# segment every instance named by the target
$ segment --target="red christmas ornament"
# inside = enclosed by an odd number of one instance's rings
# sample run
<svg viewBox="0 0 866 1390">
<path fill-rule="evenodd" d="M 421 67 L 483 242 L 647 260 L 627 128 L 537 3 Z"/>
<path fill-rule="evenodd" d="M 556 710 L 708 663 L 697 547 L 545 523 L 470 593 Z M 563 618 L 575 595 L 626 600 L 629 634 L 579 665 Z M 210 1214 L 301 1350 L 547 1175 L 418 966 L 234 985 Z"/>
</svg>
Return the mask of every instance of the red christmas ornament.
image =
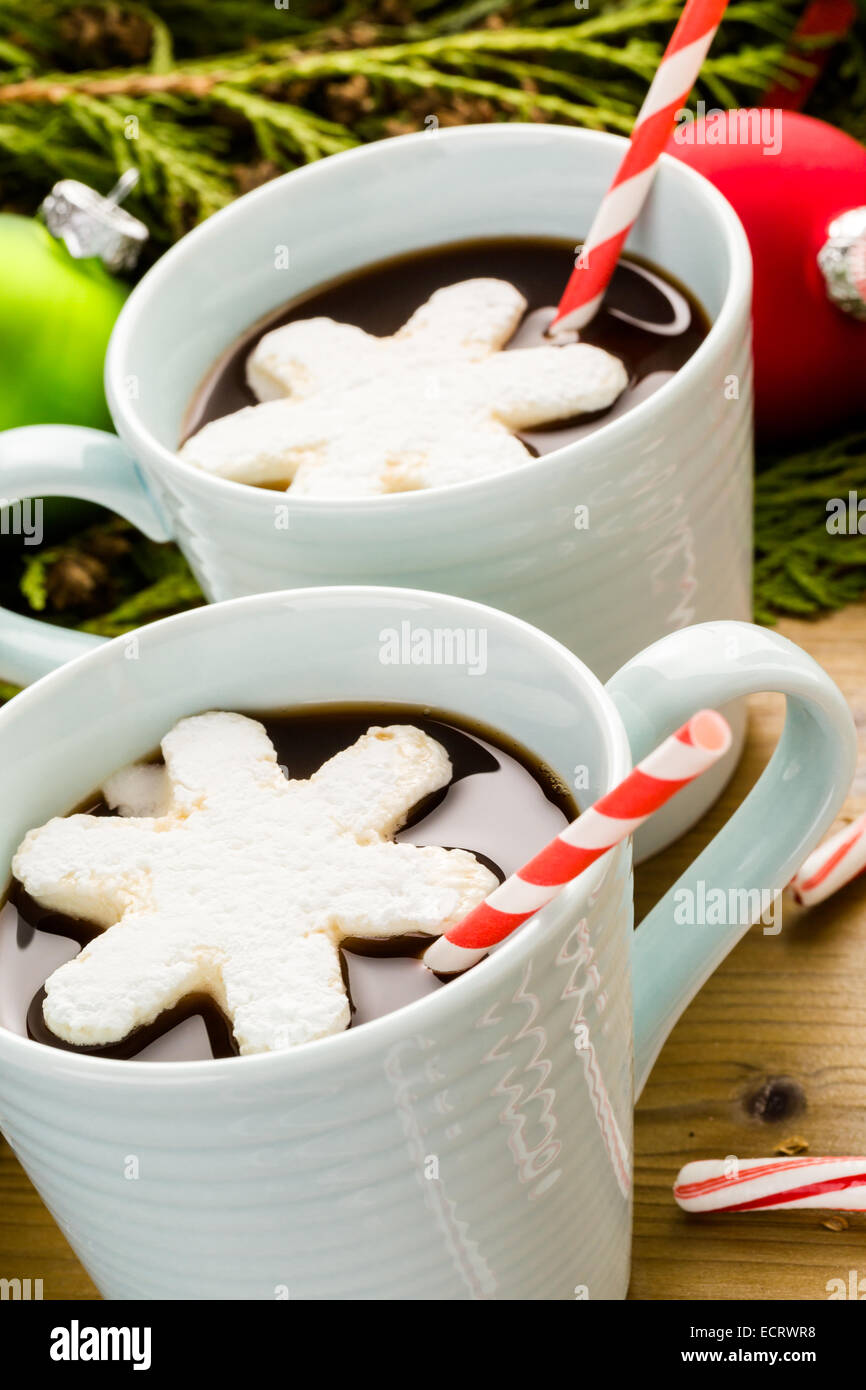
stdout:
<svg viewBox="0 0 866 1390">
<path fill-rule="evenodd" d="M 731 203 L 742 220 L 751 245 L 755 274 L 753 308 L 757 426 L 763 439 L 791 442 L 866 413 L 866 150 L 853 138 L 818 120 L 795 112 L 768 108 L 753 111 L 709 112 L 679 124 L 667 151 L 709 178 Z"/>
</svg>

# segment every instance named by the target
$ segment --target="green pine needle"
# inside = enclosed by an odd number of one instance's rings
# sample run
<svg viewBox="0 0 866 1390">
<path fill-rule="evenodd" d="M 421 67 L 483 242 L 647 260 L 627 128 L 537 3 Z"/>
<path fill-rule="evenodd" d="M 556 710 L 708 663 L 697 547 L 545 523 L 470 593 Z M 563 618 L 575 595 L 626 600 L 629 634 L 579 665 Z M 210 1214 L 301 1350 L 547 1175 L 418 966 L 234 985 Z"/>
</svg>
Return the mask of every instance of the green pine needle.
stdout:
<svg viewBox="0 0 866 1390">
<path fill-rule="evenodd" d="M 812 616 L 837 609 L 866 595 L 866 534 L 836 534 L 828 530 L 828 505 L 833 498 L 848 502 L 849 492 L 858 493 L 866 500 L 866 431 L 860 431 L 818 448 L 773 462 L 757 475 L 755 501 L 755 608 L 757 620 L 771 624 L 780 615 Z"/>
<path fill-rule="evenodd" d="M 263 163 L 272 174 L 405 128 L 425 129 L 425 117 L 443 110 L 469 120 L 550 120 L 628 133 L 681 7 L 680 0 L 594 0 L 590 8 L 522 0 L 376 0 L 367 5 L 326 0 L 291 0 L 288 8 L 245 0 L 88 0 L 4 0 L 0 10 L 0 195 L 34 209 L 57 175 L 79 177 L 105 191 L 130 164 L 142 172 L 129 209 L 149 224 L 155 251 L 229 201 L 245 185 L 245 171 Z M 800 0 L 753 0 L 730 6 L 694 96 L 725 104 L 748 101 L 773 77 L 802 66 L 804 58 L 785 59 L 785 47 L 801 7 Z M 866 77 L 852 71 L 848 86 Z M 105 78 L 121 88 L 105 91 Z"/>
<path fill-rule="evenodd" d="M 431 114 L 448 123 L 517 120 L 553 121 L 626 133 L 630 128 L 681 8 L 681 0 L 593 0 L 584 10 L 571 0 L 295 0 L 284 9 L 267 0 L 3 0 L 0 4 L 0 204 L 33 212 L 55 178 L 73 176 L 105 192 L 130 164 L 142 174 L 129 208 L 151 227 L 153 255 L 257 181 L 368 140 L 425 127 Z M 756 486 L 755 610 L 759 620 L 771 624 L 781 615 L 814 616 L 866 596 L 866 536 L 828 533 L 827 502 L 865 485 L 866 430 L 789 458 L 765 459 Z M 109 637 L 204 601 L 184 559 L 174 546 L 156 546 L 116 519 L 36 553 L 21 554 L 0 581 L 3 603 Z M 792 54 L 789 42 L 806 0 L 733 0 L 691 98 L 722 106 L 755 103 L 771 80 L 792 84 L 827 42 L 818 35 Z M 866 3 L 848 41 L 835 52 L 809 104 L 813 113 L 866 140 Z M 94 598 L 68 598 L 78 559 L 108 554 Z M 15 692 L 0 683 L 0 701 Z"/>
</svg>

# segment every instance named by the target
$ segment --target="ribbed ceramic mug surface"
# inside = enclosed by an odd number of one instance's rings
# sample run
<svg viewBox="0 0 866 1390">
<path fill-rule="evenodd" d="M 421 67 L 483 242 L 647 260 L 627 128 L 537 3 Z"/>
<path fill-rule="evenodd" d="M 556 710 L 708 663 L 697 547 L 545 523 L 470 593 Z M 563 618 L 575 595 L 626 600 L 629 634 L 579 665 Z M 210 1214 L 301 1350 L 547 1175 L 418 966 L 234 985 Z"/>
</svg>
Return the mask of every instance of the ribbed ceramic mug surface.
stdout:
<svg viewBox="0 0 866 1390">
<path fill-rule="evenodd" d="M 624 845 L 489 962 L 419 1004 L 342 1035 L 288 1053 L 192 1063 L 125 1062 L 69 1055 L 0 1031 L 0 1121 L 12 1145 L 76 1252 L 106 1298 L 573 1298 L 578 1284 L 597 1297 L 621 1297 L 627 1283 L 631 1114 L 630 849 Z M 27 828 L 73 806 L 111 770 L 153 748 L 177 717 L 207 708 L 267 710 L 320 701 L 411 702 L 480 719 L 524 743 L 568 781 L 583 762 L 598 793 L 629 767 L 628 741 L 596 678 L 556 644 L 511 619 L 446 598 L 322 591 L 211 608 L 143 630 L 135 660 L 120 640 L 48 677 L 0 712 L 0 764 L 3 768 L 2 870 Z M 485 630 L 487 668 L 382 664 L 382 634 L 406 621 L 417 629 Z M 595 1116 L 574 1031 L 585 1021 L 613 1117 L 606 1135 Z"/>
<path fill-rule="evenodd" d="M 671 382 L 630 412 L 583 440 L 505 475 L 444 489 L 352 501 L 284 497 L 206 476 L 175 459 L 186 404 L 211 363 L 249 324 L 310 287 L 400 252 L 485 236 L 536 235 L 577 239 L 586 229 L 626 145 L 621 137 L 572 129 L 508 124 L 459 129 L 392 140 L 334 157 L 266 185 L 212 218 L 162 258 L 127 302 L 110 344 L 105 381 L 117 429 L 143 470 L 208 597 L 215 600 L 300 584 L 387 583 L 452 593 L 503 608 L 531 622 L 579 653 L 604 680 L 640 646 L 670 630 L 708 619 L 750 617 L 751 471 L 750 259 L 745 234 L 732 208 L 711 185 L 678 162 L 666 159 L 628 247 L 681 279 L 703 303 L 713 323 L 709 336 Z"/>
<path fill-rule="evenodd" d="M 431 996 L 357 1029 L 283 1053 L 197 1062 L 126 1062 L 64 1053 L 0 1028 L 0 1124 L 60 1226 L 104 1295 L 110 1298 L 378 1299 L 605 1299 L 625 1296 L 629 1265 L 633 1044 L 630 957 L 634 955 L 636 1066 L 641 1083 L 674 1020 L 712 969 L 748 927 L 748 920 L 713 929 L 676 926 L 673 889 L 632 936 L 631 849 L 625 842 L 570 885 L 487 960 Z M 210 708 L 255 712 L 326 702 L 409 703 L 480 721 L 521 743 L 588 803 L 616 784 L 631 765 L 696 710 L 770 687 L 789 697 L 785 731 L 773 760 L 751 795 L 684 878 L 729 889 L 783 885 L 832 820 L 846 793 L 857 754 L 853 723 L 841 694 L 815 663 L 782 637 L 745 624 L 715 622 L 670 635 L 631 660 L 604 688 L 576 656 L 544 634 L 501 612 L 442 595 L 390 589 L 320 588 L 241 599 L 165 620 L 71 662 L 0 709 L 0 869 L 3 879 L 25 831 L 77 805 L 114 770 L 149 753 L 178 718 Z M 428 639 L 428 656 L 392 658 L 403 627 Z"/>
</svg>

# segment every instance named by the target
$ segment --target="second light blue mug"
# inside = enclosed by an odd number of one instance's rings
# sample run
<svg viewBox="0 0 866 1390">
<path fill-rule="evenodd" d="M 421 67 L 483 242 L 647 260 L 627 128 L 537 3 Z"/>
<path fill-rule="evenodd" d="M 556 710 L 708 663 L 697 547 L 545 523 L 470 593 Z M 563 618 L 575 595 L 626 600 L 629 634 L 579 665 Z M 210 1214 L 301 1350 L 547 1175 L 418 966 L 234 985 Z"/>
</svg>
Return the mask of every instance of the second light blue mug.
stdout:
<svg viewBox="0 0 866 1390">
<path fill-rule="evenodd" d="M 480 965 L 433 995 L 359 1028 L 286 1052 L 200 1062 L 127 1062 L 57 1051 L 22 1036 L 23 1016 L 0 1027 L 0 1124 L 64 1233 L 106 1297 L 124 1299 L 608 1299 L 625 1297 L 629 1276 L 633 1102 L 670 1027 L 710 972 L 747 929 L 750 919 L 678 922 L 677 895 L 771 891 L 785 884 L 831 823 L 847 791 L 856 756 L 853 722 L 842 695 L 814 661 L 778 635 L 741 623 L 713 622 L 667 636 L 628 662 L 604 687 L 578 657 L 534 628 L 496 610 L 434 593 L 364 587 L 309 589 L 237 600 L 165 620 L 81 658 L 39 682 L 0 710 L 0 765 L 5 770 L 0 826 L 0 881 L 27 829 L 79 804 L 112 770 L 149 752 L 178 718 L 210 707 L 246 711 L 344 701 L 429 706 L 486 723 L 527 747 L 568 784 L 577 765 L 589 772 L 584 801 L 595 800 L 692 713 L 769 688 L 788 696 L 785 730 L 770 764 L 745 803 L 633 935 L 631 846 L 625 841 L 568 887 Z M 484 671 L 463 661 L 382 663 L 383 639 L 406 624 L 415 631 L 484 634 Z M 137 1157 L 137 1180 L 127 1180 L 130 1155 Z"/>
</svg>

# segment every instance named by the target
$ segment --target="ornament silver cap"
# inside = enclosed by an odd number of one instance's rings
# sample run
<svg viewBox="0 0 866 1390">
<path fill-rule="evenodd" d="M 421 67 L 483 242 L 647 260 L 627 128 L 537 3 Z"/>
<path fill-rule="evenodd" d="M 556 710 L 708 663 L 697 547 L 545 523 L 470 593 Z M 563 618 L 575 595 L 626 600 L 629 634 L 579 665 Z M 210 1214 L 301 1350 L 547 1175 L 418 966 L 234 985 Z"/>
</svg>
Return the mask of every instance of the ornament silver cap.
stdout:
<svg viewBox="0 0 866 1390">
<path fill-rule="evenodd" d="M 827 241 L 819 252 L 817 259 L 824 278 L 828 296 L 837 307 L 857 318 L 866 320 L 866 207 L 858 207 L 840 215 L 829 224 Z"/>
<path fill-rule="evenodd" d="M 56 183 L 41 205 L 40 214 L 50 233 L 64 242 L 71 255 L 78 259 L 99 257 L 109 271 L 116 272 L 133 269 L 149 234 L 146 225 L 118 206 L 138 182 L 138 170 L 130 169 L 124 173 L 109 193 L 104 196 L 77 180 L 65 179 Z"/>
</svg>

